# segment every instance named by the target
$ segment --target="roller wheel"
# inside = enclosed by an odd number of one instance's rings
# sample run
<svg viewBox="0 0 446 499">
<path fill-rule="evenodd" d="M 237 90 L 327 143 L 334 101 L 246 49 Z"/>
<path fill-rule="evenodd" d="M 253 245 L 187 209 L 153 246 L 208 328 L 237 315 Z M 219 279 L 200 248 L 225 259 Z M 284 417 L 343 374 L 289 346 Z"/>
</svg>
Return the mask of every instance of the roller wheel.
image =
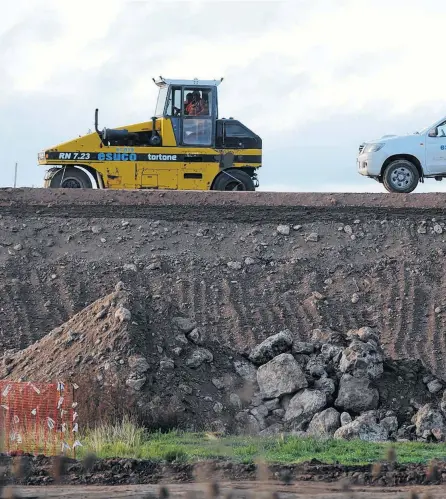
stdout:
<svg viewBox="0 0 446 499">
<path fill-rule="evenodd" d="M 72 167 L 68 167 L 59 170 L 50 180 L 49 188 L 82 188 L 84 189 L 93 187 L 90 179 L 86 173 L 76 168 Z"/>
<path fill-rule="evenodd" d="M 211 190 L 228 191 L 254 191 L 255 189 L 254 183 L 251 177 L 247 173 L 242 170 L 231 169 L 227 171 L 222 171 L 217 177 Z"/>
</svg>

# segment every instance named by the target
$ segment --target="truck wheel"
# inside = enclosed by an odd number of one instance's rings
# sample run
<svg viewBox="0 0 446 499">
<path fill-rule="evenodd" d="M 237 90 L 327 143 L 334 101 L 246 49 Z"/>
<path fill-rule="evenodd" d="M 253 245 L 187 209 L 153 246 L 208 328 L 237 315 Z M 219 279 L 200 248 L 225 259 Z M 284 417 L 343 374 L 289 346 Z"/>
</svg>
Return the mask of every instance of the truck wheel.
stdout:
<svg viewBox="0 0 446 499">
<path fill-rule="evenodd" d="M 388 192 L 397 193 L 410 193 L 417 187 L 419 180 L 419 174 L 415 165 L 411 162 L 407 160 L 395 160 L 388 165 L 383 174 L 383 185 Z"/>
<path fill-rule="evenodd" d="M 232 169 L 228 171 L 222 171 L 217 177 L 211 190 L 228 191 L 254 191 L 255 189 L 254 183 L 251 177 L 245 172 L 241 170 L 236 169 Z"/>
<path fill-rule="evenodd" d="M 90 179 L 86 173 L 76 168 L 72 167 L 61 168 L 61 169 L 54 174 L 50 180 L 49 187 L 52 188 L 92 188 L 92 184 Z"/>
</svg>

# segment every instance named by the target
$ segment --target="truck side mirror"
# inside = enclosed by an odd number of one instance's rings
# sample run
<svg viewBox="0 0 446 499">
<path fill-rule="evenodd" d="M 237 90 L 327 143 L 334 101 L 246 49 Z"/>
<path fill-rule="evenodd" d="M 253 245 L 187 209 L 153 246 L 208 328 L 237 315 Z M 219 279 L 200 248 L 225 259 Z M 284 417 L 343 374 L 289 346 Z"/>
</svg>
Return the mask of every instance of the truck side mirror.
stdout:
<svg viewBox="0 0 446 499">
<path fill-rule="evenodd" d="M 428 134 L 429 137 L 437 137 L 438 135 L 438 129 L 436 128 L 432 129 L 431 129 Z"/>
</svg>

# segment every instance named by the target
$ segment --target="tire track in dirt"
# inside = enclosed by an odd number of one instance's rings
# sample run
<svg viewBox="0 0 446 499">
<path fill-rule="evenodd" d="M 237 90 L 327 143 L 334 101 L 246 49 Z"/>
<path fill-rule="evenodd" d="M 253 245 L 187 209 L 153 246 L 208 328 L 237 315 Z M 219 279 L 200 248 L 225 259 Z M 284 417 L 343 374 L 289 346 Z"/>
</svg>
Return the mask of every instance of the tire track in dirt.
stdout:
<svg viewBox="0 0 446 499">
<path fill-rule="evenodd" d="M 436 315 L 437 336 L 437 345 L 438 353 L 437 355 L 440 368 L 444 371 L 446 367 L 446 340 L 444 331 L 446 326 L 444 316 L 440 314 Z M 446 266 L 446 262 L 442 260 L 441 265 L 441 284 L 438 296 L 438 300 L 437 302 L 443 312 L 446 308 Z"/>
<path fill-rule="evenodd" d="M 392 285 L 395 287 L 395 301 L 393 315 L 395 317 L 394 322 L 394 332 L 393 339 L 398 347 L 399 344 L 398 356 L 407 357 L 407 342 L 403 340 L 409 335 L 407 334 L 408 330 L 406 304 L 407 301 L 405 296 L 408 290 L 407 286 L 408 284 L 404 261 L 398 263 L 394 272 L 395 278 Z"/>
<path fill-rule="evenodd" d="M 439 347 L 439 322 L 435 312 L 436 305 L 440 300 L 440 292 L 442 287 L 443 287 L 441 282 L 439 286 L 432 287 L 431 292 L 428 297 L 426 295 L 426 313 L 428 314 L 427 323 L 427 330 L 426 332 L 427 340 L 422 343 L 422 358 L 428 358 L 430 361 L 428 365 L 434 371 L 438 371 L 442 367 L 439 357 L 438 359 Z"/>
<path fill-rule="evenodd" d="M 419 300 L 419 283 L 417 277 L 410 273 L 406 280 L 407 284 L 405 288 L 404 305 L 405 303 L 405 316 L 407 319 L 404 326 L 397 332 L 397 336 L 395 341 L 396 345 L 402 345 L 402 350 L 401 355 L 410 358 L 416 358 L 418 354 L 416 350 L 417 346 L 416 342 L 406 340 L 409 338 L 413 338 L 418 316 L 416 312 L 416 305 Z"/>
</svg>

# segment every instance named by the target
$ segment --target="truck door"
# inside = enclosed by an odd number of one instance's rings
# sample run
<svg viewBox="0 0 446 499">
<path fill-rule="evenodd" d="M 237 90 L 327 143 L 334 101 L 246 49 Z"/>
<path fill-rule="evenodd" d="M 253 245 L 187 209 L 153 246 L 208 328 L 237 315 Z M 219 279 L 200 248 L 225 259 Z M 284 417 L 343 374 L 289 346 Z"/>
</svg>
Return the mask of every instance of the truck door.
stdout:
<svg viewBox="0 0 446 499">
<path fill-rule="evenodd" d="M 426 173 L 431 174 L 446 174 L 446 120 L 426 134 Z"/>
</svg>

